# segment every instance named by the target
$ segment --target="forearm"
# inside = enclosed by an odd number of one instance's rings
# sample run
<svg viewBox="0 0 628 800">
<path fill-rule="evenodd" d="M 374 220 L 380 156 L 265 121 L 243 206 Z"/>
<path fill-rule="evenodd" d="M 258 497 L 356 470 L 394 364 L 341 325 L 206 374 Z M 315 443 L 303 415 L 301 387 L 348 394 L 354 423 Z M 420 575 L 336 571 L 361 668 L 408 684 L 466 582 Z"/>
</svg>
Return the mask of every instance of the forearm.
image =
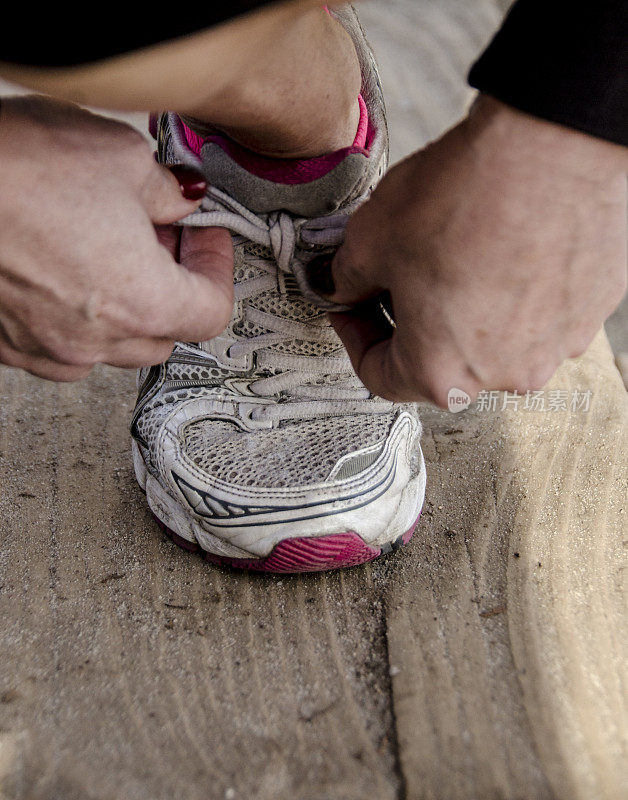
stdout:
<svg viewBox="0 0 628 800">
<path fill-rule="evenodd" d="M 92 63 L 58 67 L 0 63 L 0 73 L 8 79 L 58 98 L 105 108 L 142 111 L 167 109 L 208 121 L 251 148 L 274 155 L 313 156 L 351 144 L 357 124 L 357 97 L 360 87 L 360 74 L 353 46 L 345 31 L 314 0 L 303 0 L 290 4 L 271 4 L 254 13 L 185 37 Z"/>
</svg>

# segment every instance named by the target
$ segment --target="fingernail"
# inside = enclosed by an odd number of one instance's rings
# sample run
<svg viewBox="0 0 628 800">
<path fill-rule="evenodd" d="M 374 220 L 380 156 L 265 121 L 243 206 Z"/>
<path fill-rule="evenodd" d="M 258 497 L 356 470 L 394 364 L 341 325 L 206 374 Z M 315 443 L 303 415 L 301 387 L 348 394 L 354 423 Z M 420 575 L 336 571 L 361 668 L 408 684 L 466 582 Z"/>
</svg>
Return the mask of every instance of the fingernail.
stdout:
<svg viewBox="0 0 628 800">
<path fill-rule="evenodd" d="M 335 292 L 335 285 L 332 273 L 332 258 L 327 254 L 316 257 L 309 262 L 307 269 L 309 286 L 318 294 L 325 296 L 332 296 Z"/>
<path fill-rule="evenodd" d="M 202 173 L 194 167 L 184 164 L 173 165 L 168 167 L 178 181 L 183 197 L 191 201 L 196 201 L 203 198 L 207 189 L 207 183 Z"/>
</svg>

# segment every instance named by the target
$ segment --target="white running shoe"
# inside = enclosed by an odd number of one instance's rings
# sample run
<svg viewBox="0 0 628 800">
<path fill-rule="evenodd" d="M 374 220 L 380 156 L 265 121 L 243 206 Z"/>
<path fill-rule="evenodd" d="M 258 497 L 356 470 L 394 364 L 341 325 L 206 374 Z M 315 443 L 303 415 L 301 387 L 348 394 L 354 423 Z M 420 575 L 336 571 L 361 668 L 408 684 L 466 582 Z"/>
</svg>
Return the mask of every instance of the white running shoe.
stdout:
<svg viewBox="0 0 628 800">
<path fill-rule="evenodd" d="M 333 12 L 352 36 L 362 65 L 362 123 L 353 147 L 316 160 L 283 162 L 260 158 L 214 132 L 196 133 L 171 112 L 158 119 L 159 160 L 163 163 L 188 163 L 201 168 L 210 187 L 200 210 L 183 223 L 230 228 L 235 252 L 235 301 L 232 319 L 222 336 L 200 344 L 178 343 L 166 364 L 140 370 L 138 399 L 132 425 L 135 472 L 154 515 L 179 545 L 203 553 L 208 560 L 243 568 L 279 572 L 316 571 L 363 563 L 408 541 L 419 517 L 425 490 L 425 468 L 419 443 L 421 429 L 415 405 L 397 405 L 372 396 L 359 381 L 323 309 L 330 307 L 308 287 L 306 266 L 316 255 L 333 252 L 341 242 L 348 217 L 367 198 L 387 166 L 387 131 L 381 90 L 373 58 L 352 8 Z"/>
</svg>

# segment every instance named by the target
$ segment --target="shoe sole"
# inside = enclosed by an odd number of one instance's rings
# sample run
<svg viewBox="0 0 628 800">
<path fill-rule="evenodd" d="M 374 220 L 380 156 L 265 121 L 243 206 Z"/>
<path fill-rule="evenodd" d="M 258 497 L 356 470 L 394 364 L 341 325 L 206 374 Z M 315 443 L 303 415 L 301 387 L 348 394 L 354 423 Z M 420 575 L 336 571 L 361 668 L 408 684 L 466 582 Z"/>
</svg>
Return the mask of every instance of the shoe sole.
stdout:
<svg viewBox="0 0 628 800">
<path fill-rule="evenodd" d="M 245 570 L 274 573 L 294 573 L 326 571 L 360 565 L 371 561 L 378 557 L 395 551 L 409 542 L 420 519 L 424 498 L 424 484 L 418 495 L 414 521 L 408 530 L 394 540 L 380 545 L 367 544 L 357 532 L 351 530 L 340 533 L 285 538 L 278 542 L 267 555 L 258 557 L 241 557 L 224 555 L 205 549 L 197 540 L 183 536 L 171 527 L 171 520 L 176 521 L 177 513 L 183 512 L 155 479 L 149 476 L 137 445 L 134 441 L 132 447 L 134 468 L 139 486 L 145 492 L 151 512 L 158 525 L 174 543 L 189 552 L 200 554 L 210 563 Z M 426 468 L 422 459 L 422 475 Z M 161 517 L 168 519 L 167 524 Z"/>
<path fill-rule="evenodd" d="M 159 526 L 174 543 L 186 551 L 202 555 L 204 559 L 213 564 L 244 570 L 284 574 L 326 571 L 355 566 L 369 562 L 382 555 L 395 551 L 409 542 L 418 523 L 420 515 L 410 529 L 395 541 L 382 548 L 368 545 L 356 533 L 351 531 L 340 534 L 332 534 L 319 537 L 308 537 L 289 539 L 279 542 L 267 556 L 257 559 L 245 559 L 220 556 L 205 550 L 199 545 L 180 536 L 169 528 L 153 513 L 154 518 Z"/>
</svg>

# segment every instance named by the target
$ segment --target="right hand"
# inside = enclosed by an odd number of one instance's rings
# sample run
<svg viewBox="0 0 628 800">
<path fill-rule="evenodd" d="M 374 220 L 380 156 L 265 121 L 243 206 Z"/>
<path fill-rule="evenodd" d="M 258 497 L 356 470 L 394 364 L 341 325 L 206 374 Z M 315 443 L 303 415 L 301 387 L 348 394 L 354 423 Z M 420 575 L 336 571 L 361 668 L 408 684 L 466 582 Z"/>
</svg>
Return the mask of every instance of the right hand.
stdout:
<svg viewBox="0 0 628 800">
<path fill-rule="evenodd" d="M 513 109 L 492 98 L 481 95 L 468 116 L 438 140 L 394 167 L 348 223 L 345 241 L 334 259 L 332 275 L 327 275 L 327 299 L 354 307 L 351 313 L 331 314 L 331 319 L 348 352 L 359 377 L 372 393 L 400 403 L 427 399 L 447 409 L 450 390 L 456 387 L 475 399 L 482 390 L 528 391 L 541 389 L 565 358 L 581 355 L 624 295 L 626 284 L 626 178 L 628 151 L 623 147 Z M 394 329 L 362 302 L 387 294 L 396 325 Z"/>
<path fill-rule="evenodd" d="M 230 234 L 222 229 L 184 229 L 177 243 L 172 232 L 156 231 L 155 226 L 167 226 L 194 211 L 199 203 L 184 198 L 175 176 L 155 162 L 150 148 L 141 135 L 125 124 L 91 114 L 77 107 L 36 96 L 2 98 L 0 130 L 0 362 L 58 382 L 81 379 L 99 362 L 124 367 L 144 366 L 166 360 L 176 340 L 203 341 L 218 335 L 230 320 L 233 299 L 233 254 Z"/>
</svg>

